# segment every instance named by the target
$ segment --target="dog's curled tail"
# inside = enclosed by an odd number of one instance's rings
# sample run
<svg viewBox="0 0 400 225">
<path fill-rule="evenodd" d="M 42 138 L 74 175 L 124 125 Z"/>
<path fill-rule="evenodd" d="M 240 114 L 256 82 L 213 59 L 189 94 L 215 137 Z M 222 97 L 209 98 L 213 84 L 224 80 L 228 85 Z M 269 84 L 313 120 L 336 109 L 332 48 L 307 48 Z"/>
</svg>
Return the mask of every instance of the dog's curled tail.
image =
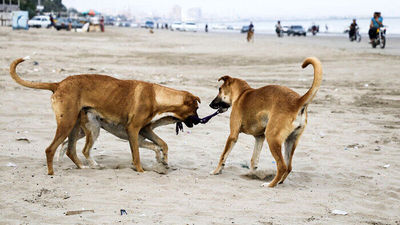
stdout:
<svg viewBox="0 0 400 225">
<path fill-rule="evenodd" d="M 58 83 L 46 83 L 38 82 L 26 81 L 20 78 L 16 72 L 16 68 L 18 64 L 26 60 L 30 59 L 28 55 L 27 57 L 21 58 L 19 58 L 13 61 L 10 66 L 10 74 L 13 79 L 19 84 L 30 88 L 41 89 L 51 90 L 53 92 L 57 89 L 58 85 Z"/>
<path fill-rule="evenodd" d="M 302 96 L 299 100 L 299 106 L 301 107 L 310 103 L 314 97 L 318 90 L 321 84 L 322 80 L 322 67 L 321 63 L 318 58 L 313 57 L 309 57 L 304 60 L 302 67 L 303 68 L 307 67 L 311 63 L 314 69 L 314 79 L 311 87 L 307 92 L 307 93 Z"/>
</svg>

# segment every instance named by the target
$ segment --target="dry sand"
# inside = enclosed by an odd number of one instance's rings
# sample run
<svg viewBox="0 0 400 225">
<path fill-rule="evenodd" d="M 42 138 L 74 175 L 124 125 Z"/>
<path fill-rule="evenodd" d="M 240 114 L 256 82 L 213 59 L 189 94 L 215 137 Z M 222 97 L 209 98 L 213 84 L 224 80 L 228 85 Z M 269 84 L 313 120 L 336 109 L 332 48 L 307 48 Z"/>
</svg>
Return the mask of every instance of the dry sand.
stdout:
<svg viewBox="0 0 400 225">
<path fill-rule="evenodd" d="M 8 28 L 0 28 L 0 212 L 0 224 L 400 224 L 400 155 L 399 150 L 400 136 L 400 39 L 389 39 L 385 50 L 372 49 L 364 38 L 363 43 L 350 43 L 346 37 L 286 37 L 279 39 L 271 35 L 255 35 L 255 43 L 245 43 L 245 35 L 226 33 L 184 33 L 156 30 L 154 35 L 143 29 L 108 28 L 106 33 L 78 33 L 50 30 L 12 31 Z M 218 77 L 227 74 L 247 80 L 252 87 L 259 87 L 269 84 L 285 85 L 302 94 L 309 88 L 312 82 L 312 68 L 301 69 L 302 60 L 308 56 L 317 56 L 323 62 L 324 79 L 317 96 L 309 107 L 308 125 L 294 156 L 294 168 L 285 183 L 274 188 L 260 187 L 262 183 L 271 180 L 276 170 L 274 161 L 266 145 L 260 159 L 259 170 L 266 176 L 265 181 L 246 177 L 254 143 L 253 137 L 242 134 L 227 161 L 225 169 L 221 175 L 212 176 L 208 173 L 215 168 L 229 132 L 229 111 L 212 119 L 208 124 L 198 126 L 176 136 L 172 124 L 155 131 L 169 143 L 170 170 L 165 176 L 151 171 L 155 161 L 153 152 L 142 148 L 140 156 L 147 172 L 140 174 L 131 169 L 129 144 L 103 131 L 91 152 L 104 169 L 77 169 L 68 157 L 61 162 L 55 162 L 55 175 L 48 177 L 44 151 L 51 141 L 55 131 L 55 121 L 50 102 L 51 91 L 29 89 L 15 83 L 8 74 L 10 61 L 28 55 L 34 59 L 19 65 L 18 71 L 24 79 L 38 81 L 60 81 L 69 75 L 83 73 L 101 73 L 124 79 L 138 79 L 157 83 L 174 88 L 188 90 L 202 99 L 199 114 L 204 117 L 214 111 L 207 106 L 217 93 Z M 65 212 L 83 209 L 93 211 L 67 216 Z M 348 215 L 334 215 L 331 210 L 344 210 Z M 127 215 L 120 216 L 120 209 L 126 209 Z M 78 149 L 83 147 L 81 139 Z"/>
</svg>

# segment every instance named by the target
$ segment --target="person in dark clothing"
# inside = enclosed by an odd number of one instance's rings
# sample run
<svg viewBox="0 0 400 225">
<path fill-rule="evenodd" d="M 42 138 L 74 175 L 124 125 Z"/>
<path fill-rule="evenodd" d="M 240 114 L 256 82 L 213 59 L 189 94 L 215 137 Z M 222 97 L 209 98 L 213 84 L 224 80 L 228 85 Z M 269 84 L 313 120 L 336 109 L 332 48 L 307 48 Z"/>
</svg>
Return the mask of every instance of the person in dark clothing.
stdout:
<svg viewBox="0 0 400 225">
<path fill-rule="evenodd" d="M 349 32 L 349 36 L 350 38 L 355 35 L 356 31 L 356 29 L 358 26 L 356 22 L 356 19 L 353 19 L 353 21 L 350 26 L 349 28 L 350 28 Z"/>
<path fill-rule="evenodd" d="M 205 27 L 205 32 L 208 32 L 208 24 L 206 24 Z"/>
<path fill-rule="evenodd" d="M 52 15 L 53 14 L 50 14 L 50 18 L 51 26 L 54 27 L 55 27 L 55 24 L 54 19 Z"/>
</svg>

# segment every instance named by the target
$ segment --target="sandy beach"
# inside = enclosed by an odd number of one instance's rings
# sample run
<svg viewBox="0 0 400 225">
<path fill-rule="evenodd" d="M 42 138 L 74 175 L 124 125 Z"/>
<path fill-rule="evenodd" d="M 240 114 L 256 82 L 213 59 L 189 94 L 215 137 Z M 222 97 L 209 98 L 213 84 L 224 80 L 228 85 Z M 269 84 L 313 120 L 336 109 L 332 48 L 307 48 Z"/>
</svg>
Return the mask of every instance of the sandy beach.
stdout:
<svg viewBox="0 0 400 225">
<path fill-rule="evenodd" d="M 255 35 L 255 43 L 246 43 L 244 34 L 220 33 L 189 33 L 158 30 L 153 34 L 144 29 L 106 28 L 106 33 L 78 33 L 45 29 L 31 29 L 27 31 L 15 31 L 0 26 L 0 224 L 275 224 L 400 224 L 400 78 L 400 38 L 388 39 L 386 49 L 372 49 L 365 36 L 361 43 L 351 43 L 345 36 L 286 37 L 279 39 L 273 35 Z M 18 85 L 9 75 L 9 66 L 13 59 L 30 55 L 32 60 L 20 64 L 17 71 L 25 79 L 35 81 L 60 81 L 70 75 L 85 73 L 106 74 L 117 78 L 143 80 L 190 92 L 202 98 L 198 115 L 202 117 L 215 112 L 208 105 L 217 94 L 219 76 L 226 75 L 242 78 L 255 88 L 271 84 L 284 85 L 303 95 L 311 85 L 313 78 L 313 67 L 301 68 L 302 61 L 309 56 L 316 56 L 321 60 L 324 72 L 323 82 L 317 95 L 309 107 L 308 124 L 294 155 L 293 170 L 284 183 L 274 188 L 260 187 L 262 183 L 270 181 L 276 173 L 276 165 L 265 142 L 260 158 L 259 169 L 263 179 L 246 176 L 254 144 L 254 137 L 242 134 L 228 159 L 223 173 L 214 177 L 208 173 L 215 169 L 229 132 L 229 111 L 214 118 L 207 124 L 188 129 L 176 136 L 174 124 L 155 130 L 169 145 L 169 169 L 166 175 L 152 171 L 157 167 L 153 152 L 142 148 L 140 152 L 145 173 L 137 173 L 131 167 L 131 154 L 128 142 L 119 139 L 103 130 L 91 153 L 105 169 L 78 169 L 67 156 L 55 164 L 55 175 L 48 177 L 44 152 L 54 136 L 56 125 L 50 101 L 51 91 L 30 89 Z M 83 160 L 81 152 L 84 142 L 83 138 L 77 146 L 78 156 Z M 67 211 L 92 210 L 76 215 L 66 215 Z M 346 211 L 347 215 L 335 215 L 334 210 Z M 121 215 L 120 209 L 125 209 L 128 215 Z"/>
</svg>

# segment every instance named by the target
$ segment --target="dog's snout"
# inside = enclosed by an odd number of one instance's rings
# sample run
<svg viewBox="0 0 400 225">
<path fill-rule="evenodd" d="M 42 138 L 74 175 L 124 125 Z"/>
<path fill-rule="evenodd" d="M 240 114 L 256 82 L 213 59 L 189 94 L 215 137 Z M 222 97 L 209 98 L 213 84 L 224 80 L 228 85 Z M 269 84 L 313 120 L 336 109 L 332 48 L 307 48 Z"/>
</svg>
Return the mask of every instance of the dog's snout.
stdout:
<svg viewBox="0 0 400 225">
<path fill-rule="evenodd" d="M 215 98 L 209 105 L 210 107 L 214 109 L 218 109 L 219 107 L 218 102 L 219 102 L 217 98 Z"/>
</svg>

